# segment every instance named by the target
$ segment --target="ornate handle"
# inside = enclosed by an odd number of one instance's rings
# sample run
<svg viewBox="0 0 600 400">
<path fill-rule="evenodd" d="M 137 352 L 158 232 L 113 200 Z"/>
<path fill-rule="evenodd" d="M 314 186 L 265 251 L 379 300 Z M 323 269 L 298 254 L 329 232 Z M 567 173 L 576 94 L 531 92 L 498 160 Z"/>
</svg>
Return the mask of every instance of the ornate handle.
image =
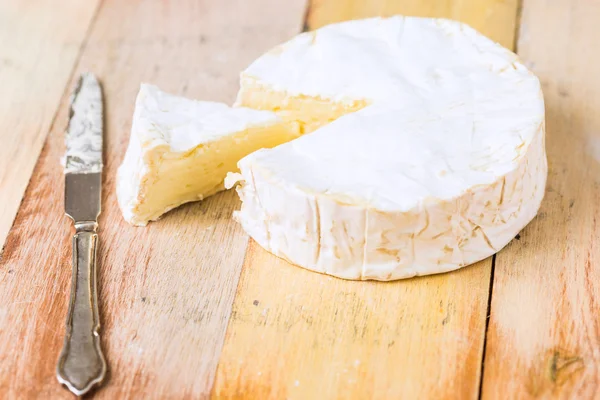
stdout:
<svg viewBox="0 0 600 400">
<path fill-rule="evenodd" d="M 66 334 L 62 351 L 57 366 L 57 377 L 59 381 L 67 386 L 71 392 L 77 395 L 83 395 L 95 384 L 102 381 L 106 372 L 106 363 L 100 345 L 99 328 L 100 328 L 97 298 L 96 271 L 96 258 L 98 238 L 96 231 L 96 223 L 83 223 L 75 225 L 77 232 L 73 238 L 73 262 L 72 283 L 66 327 Z"/>
</svg>

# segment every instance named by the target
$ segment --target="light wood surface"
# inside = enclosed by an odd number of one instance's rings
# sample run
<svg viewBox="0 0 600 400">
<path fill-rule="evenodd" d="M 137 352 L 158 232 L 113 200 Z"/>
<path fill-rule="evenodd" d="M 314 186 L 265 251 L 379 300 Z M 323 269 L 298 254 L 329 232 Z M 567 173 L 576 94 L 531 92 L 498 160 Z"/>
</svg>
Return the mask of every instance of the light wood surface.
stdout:
<svg viewBox="0 0 600 400">
<path fill-rule="evenodd" d="M 110 367 L 109 379 L 93 398 L 333 399 L 442 398 L 595 398 L 600 390 L 599 229 L 595 221 L 600 217 L 600 59 L 596 50 L 600 4 L 598 0 L 307 0 L 218 0 L 146 1 L 0 0 L 0 204 L 0 245 L 8 231 L 44 139 L 48 136 L 0 258 L 0 399 L 73 398 L 55 381 L 55 366 L 62 342 L 70 280 L 70 225 L 63 212 L 63 177 L 59 159 L 64 151 L 67 102 L 74 74 L 87 70 L 95 72 L 103 82 L 106 98 L 106 148 L 99 274 L 102 341 Z M 114 197 L 115 172 L 127 145 L 135 95 L 141 81 L 155 83 L 163 89 L 193 98 L 231 102 L 238 87 L 238 72 L 263 51 L 303 30 L 342 20 L 399 13 L 460 19 L 510 48 L 518 37 L 518 53 L 541 78 L 547 105 L 547 145 L 550 169 L 547 192 L 539 217 L 496 257 L 452 273 L 391 283 L 345 281 L 302 270 L 270 255 L 247 237 L 230 216 L 239 203 L 232 191 L 183 207 L 145 228 L 132 228 L 123 222 Z M 492 313 L 486 328 L 488 307 Z"/>
<path fill-rule="evenodd" d="M 399 14 L 428 17 L 449 18 L 467 23 L 479 31 L 508 48 L 512 48 L 514 44 L 520 1 L 515 0 L 361 0 L 312 0 L 307 15 L 307 27 L 314 29 L 332 23 L 346 20 L 380 16 L 388 16 Z"/>
<path fill-rule="evenodd" d="M 141 81 L 152 82 L 169 91 L 192 97 L 231 102 L 237 92 L 239 71 L 264 51 L 291 36 L 301 28 L 304 5 L 303 1 L 256 0 L 251 4 L 244 0 L 211 1 L 143 2 L 112 0 L 103 2 L 76 71 L 94 71 L 103 84 L 106 101 L 105 164 L 103 188 L 103 213 L 100 218 L 100 246 L 99 285 L 103 344 L 110 369 L 110 379 L 97 397 L 110 399 L 129 398 L 205 398 L 212 384 L 248 239 L 239 226 L 229 218 L 239 202 L 234 192 L 217 195 L 206 201 L 183 207 L 145 228 L 130 227 L 123 220 L 116 203 L 114 177 L 128 141 L 134 100 Z M 70 238 L 72 231 L 63 209 L 63 172 L 58 160 L 64 151 L 64 129 L 67 119 L 67 102 L 64 98 L 7 242 L 0 269 L 0 392 L 3 398 L 73 398 L 55 379 L 55 366 L 62 343 L 70 280 Z"/>
<path fill-rule="evenodd" d="M 322 399 L 450 398 L 476 398 L 479 391 L 492 258 L 455 273 L 389 283 L 373 282 L 365 283 L 349 282 L 304 271 L 276 258 L 251 241 L 237 293 L 213 392 L 217 398 L 237 398 L 244 395 L 254 398 Z M 315 1 L 311 3 L 307 17 L 309 30 L 330 22 L 380 14 L 387 15 L 399 13 L 459 18 L 483 27 L 482 31 L 509 45 L 513 43 L 517 4 L 512 2 L 512 12 L 507 12 L 507 4 L 494 1 L 461 1 L 453 3 L 434 1 Z"/>
<path fill-rule="evenodd" d="M 521 240 L 515 241 L 496 257 L 491 314 L 487 344 L 483 390 L 484 398 L 542 398 L 585 399 L 598 398 L 600 391 L 600 104 L 600 54 L 597 43 L 600 17 L 600 2 L 581 0 L 528 0 L 524 3 L 518 51 L 524 60 L 540 78 L 544 90 L 547 114 L 547 134 L 546 143 L 549 160 L 549 172 L 546 196 L 538 217 L 521 233 Z"/>
<path fill-rule="evenodd" d="M 0 233 L 0 249 L 12 224 L 32 172 L 66 86 L 98 6 L 99 0 L 86 1 L 70 0 L 58 2 L 51 0 L 18 1 L 0 0 L 0 137 L 2 141 L 0 148 Z"/>
</svg>

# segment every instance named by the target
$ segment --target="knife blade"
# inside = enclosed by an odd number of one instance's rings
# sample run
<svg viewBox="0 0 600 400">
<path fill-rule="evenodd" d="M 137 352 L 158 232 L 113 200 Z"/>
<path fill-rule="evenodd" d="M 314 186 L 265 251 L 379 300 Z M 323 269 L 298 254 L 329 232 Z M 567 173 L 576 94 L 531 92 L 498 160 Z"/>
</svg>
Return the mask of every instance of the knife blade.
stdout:
<svg viewBox="0 0 600 400">
<path fill-rule="evenodd" d="M 99 82 L 94 75 L 87 73 L 81 75 L 71 97 L 69 122 L 66 135 L 65 176 L 65 213 L 74 221 L 75 233 L 72 240 L 73 252 L 72 260 L 73 264 L 71 288 L 64 343 L 57 365 L 57 377 L 59 382 L 67 386 L 70 391 L 79 396 L 84 394 L 104 379 L 107 367 L 105 359 L 101 349 L 99 333 L 100 328 L 96 280 L 97 270 L 96 266 L 98 241 L 97 228 L 97 219 L 101 210 L 103 107 L 102 91 Z"/>
</svg>

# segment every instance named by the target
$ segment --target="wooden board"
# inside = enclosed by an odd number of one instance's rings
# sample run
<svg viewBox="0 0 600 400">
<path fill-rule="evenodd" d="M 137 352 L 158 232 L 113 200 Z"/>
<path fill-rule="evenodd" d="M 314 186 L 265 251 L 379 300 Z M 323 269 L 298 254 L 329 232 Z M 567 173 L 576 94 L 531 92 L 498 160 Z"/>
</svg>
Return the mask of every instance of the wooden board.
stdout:
<svg viewBox="0 0 600 400">
<path fill-rule="evenodd" d="M 15 1 L 0 0 L 0 135 L 2 142 L 0 149 L 0 231 L 0 249 L 4 245 L 5 239 L 12 224 L 28 182 L 66 86 L 98 6 L 99 0 L 87 1 L 69 0 L 58 2 L 54 0 Z"/>
<path fill-rule="evenodd" d="M 153 82 L 166 90 L 192 97 L 231 102 L 237 90 L 238 72 L 265 50 L 291 36 L 300 29 L 305 5 L 303 1 L 255 0 L 251 4 L 245 0 L 148 2 L 108 0 L 102 4 L 76 71 L 93 70 L 103 82 L 106 99 L 106 151 L 103 190 L 103 213 L 100 218 L 100 252 L 99 281 L 101 316 L 103 323 L 102 341 L 110 367 L 110 378 L 98 398 L 160 398 L 205 397 L 212 384 L 248 239 L 229 216 L 239 204 L 234 192 L 224 193 L 204 202 L 182 207 L 163 220 L 144 229 L 129 227 L 122 219 L 114 193 L 114 177 L 128 141 L 134 100 L 141 81 Z M 0 266 L 0 393 L 2 398 L 73 398 L 55 380 L 55 367 L 62 341 L 70 279 L 70 225 L 63 212 L 63 177 L 59 159 L 64 151 L 64 130 L 67 119 L 67 100 L 65 96 L 8 239 Z"/>
<path fill-rule="evenodd" d="M 235 300 L 213 393 L 218 398 L 261 398 L 318 399 L 433 398 L 477 398 L 479 389 L 492 258 L 454 273 L 390 283 L 372 282 L 350 282 L 323 276 L 293 267 L 266 252 L 255 243 L 251 242 Z M 344 19 L 399 13 L 453 17 L 474 23 L 503 43 L 513 44 L 517 2 L 500 3 L 496 1 L 456 1 L 452 6 L 438 1 L 315 1 L 311 3 L 307 19 L 309 28 Z"/>
<path fill-rule="evenodd" d="M 103 343 L 111 369 L 108 381 L 95 397 L 116 398 L 304 398 L 592 398 L 598 394 L 599 296 L 598 199 L 600 195 L 600 79 L 596 79 L 600 65 L 595 42 L 600 9 L 598 0 L 523 0 L 522 25 L 519 0 L 311 0 L 307 6 L 304 0 L 185 0 L 177 2 L 100 0 L 92 2 L 36 0 L 17 2 L 0 0 L 0 138 L 0 201 L 6 205 L 0 213 L 0 244 L 11 221 L 44 137 L 49 134 L 0 259 L 0 398 L 73 398 L 55 382 L 54 368 L 62 340 L 70 278 L 70 224 L 63 214 L 61 157 L 67 116 L 67 95 L 75 73 L 90 69 L 100 75 L 106 94 L 107 151 L 101 223 L 100 305 L 103 325 Z M 302 270 L 274 257 L 250 241 L 229 215 L 239 204 L 234 193 L 223 193 L 201 203 L 185 206 L 144 229 L 128 227 L 121 219 L 114 193 L 114 176 L 127 144 L 135 94 L 141 80 L 185 96 L 230 102 L 237 90 L 237 73 L 258 54 L 302 30 L 341 20 L 398 13 L 455 18 L 466 22 L 510 48 L 519 32 L 519 53 L 542 80 L 546 98 L 550 171 L 547 194 L 539 217 L 497 257 L 493 269 L 491 259 L 453 273 L 392 283 L 348 282 Z M 491 316 L 486 340 L 486 312 L 491 306 Z"/>
<path fill-rule="evenodd" d="M 600 115 L 600 55 L 597 44 L 600 16 L 600 2 L 592 0 L 528 0 L 524 2 L 518 50 L 523 59 L 541 79 L 545 96 L 547 115 L 547 147 L 549 162 L 549 172 L 546 196 L 538 217 L 522 232 L 520 241 L 515 241 L 497 256 L 496 263 L 483 388 L 484 398 L 542 398 L 585 399 L 598 398 L 600 391 Z"/>
</svg>

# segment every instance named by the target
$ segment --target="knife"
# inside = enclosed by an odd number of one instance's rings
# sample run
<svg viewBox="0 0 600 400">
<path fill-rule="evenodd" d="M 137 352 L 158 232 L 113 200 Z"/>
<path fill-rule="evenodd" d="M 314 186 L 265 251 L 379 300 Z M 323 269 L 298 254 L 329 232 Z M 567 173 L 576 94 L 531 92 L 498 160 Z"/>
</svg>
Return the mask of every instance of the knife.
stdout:
<svg viewBox="0 0 600 400">
<path fill-rule="evenodd" d="M 64 343 L 57 365 L 57 377 L 59 382 L 66 385 L 70 391 L 79 396 L 84 394 L 103 380 L 107 368 L 105 359 L 101 349 L 99 333 L 100 328 L 98 307 L 96 275 L 98 237 L 97 232 L 97 221 L 101 208 L 103 110 L 102 93 L 98 80 L 91 74 L 83 74 L 79 79 L 71 97 L 70 116 L 66 136 L 65 179 L 65 213 L 74 221 L 75 233 L 72 240 L 73 256 L 72 280 Z"/>
</svg>

